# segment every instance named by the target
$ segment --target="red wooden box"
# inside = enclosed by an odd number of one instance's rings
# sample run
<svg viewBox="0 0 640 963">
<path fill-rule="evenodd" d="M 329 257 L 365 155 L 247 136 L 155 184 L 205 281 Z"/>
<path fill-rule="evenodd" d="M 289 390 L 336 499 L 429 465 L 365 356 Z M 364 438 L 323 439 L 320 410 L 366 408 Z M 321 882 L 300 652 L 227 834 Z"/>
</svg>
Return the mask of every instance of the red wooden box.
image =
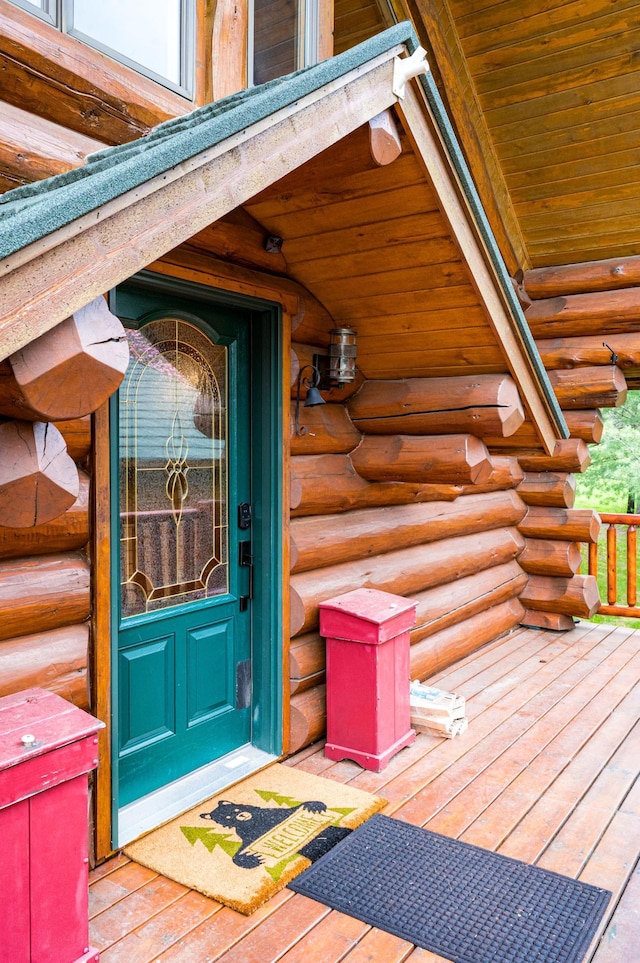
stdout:
<svg viewBox="0 0 640 963">
<path fill-rule="evenodd" d="M 337 760 L 348 758 L 373 771 L 381 771 L 394 754 L 415 740 L 415 734 L 410 725 L 409 687 L 410 681 L 409 630 L 415 623 L 416 602 L 392 594 L 370 589 L 359 589 L 320 603 L 320 632 L 327 641 L 327 737 L 325 756 Z"/>
<path fill-rule="evenodd" d="M 87 963 L 98 960 L 98 953 L 88 945 L 88 774 L 98 763 L 97 732 L 104 724 L 51 692 L 35 688 L 0 699 L 0 894 L 0 958 L 13 963 Z"/>
</svg>

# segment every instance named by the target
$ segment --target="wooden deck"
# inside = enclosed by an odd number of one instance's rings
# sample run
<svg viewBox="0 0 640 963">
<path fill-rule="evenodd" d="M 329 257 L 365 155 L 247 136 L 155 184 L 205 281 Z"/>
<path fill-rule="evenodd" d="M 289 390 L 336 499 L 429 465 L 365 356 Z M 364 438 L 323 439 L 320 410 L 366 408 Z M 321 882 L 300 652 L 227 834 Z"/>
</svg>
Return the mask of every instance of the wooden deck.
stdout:
<svg viewBox="0 0 640 963">
<path fill-rule="evenodd" d="M 330 763 L 319 744 L 300 752 L 289 764 L 384 795 L 388 800 L 387 814 L 613 890 L 607 918 L 586 959 L 596 963 L 630 963 L 638 958 L 640 937 L 640 631 L 583 622 L 567 635 L 522 629 L 494 643 L 435 677 L 433 682 L 467 697 L 469 728 L 464 735 L 452 741 L 419 734 L 415 745 L 400 752 L 381 774 L 370 773 L 349 762 Z M 202 963 L 219 959 L 229 963 L 330 963 L 334 961 L 394 963 L 407 960 L 435 963 L 441 958 L 290 891 L 281 892 L 248 918 L 118 855 L 91 873 L 92 944 L 101 951 L 101 963 Z"/>
</svg>

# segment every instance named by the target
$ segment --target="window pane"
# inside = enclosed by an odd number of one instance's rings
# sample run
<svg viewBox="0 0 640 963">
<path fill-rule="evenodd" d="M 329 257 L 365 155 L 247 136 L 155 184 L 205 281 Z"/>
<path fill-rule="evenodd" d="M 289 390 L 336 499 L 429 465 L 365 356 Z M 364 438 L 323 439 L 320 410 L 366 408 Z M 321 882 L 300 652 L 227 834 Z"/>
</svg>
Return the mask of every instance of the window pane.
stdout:
<svg viewBox="0 0 640 963">
<path fill-rule="evenodd" d="M 120 481 L 122 616 L 126 617 L 226 593 L 228 589 L 227 540 L 228 527 L 226 445 L 227 348 L 212 343 L 200 330 L 180 319 L 168 317 L 150 322 L 138 331 L 127 331 L 131 352 L 130 364 L 120 391 Z"/>
<path fill-rule="evenodd" d="M 74 0 L 73 29 L 127 57 L 153 72 L 177 84 L 181 84 L 181 16 L 182 0 L 106 0 Z"/>
<path fill-rule="evenodd" d="M 298 0 L 254 0 L 254 84 L 260 84 L 284 75 L 295 70 L 298 65 Z"/>
</svg>

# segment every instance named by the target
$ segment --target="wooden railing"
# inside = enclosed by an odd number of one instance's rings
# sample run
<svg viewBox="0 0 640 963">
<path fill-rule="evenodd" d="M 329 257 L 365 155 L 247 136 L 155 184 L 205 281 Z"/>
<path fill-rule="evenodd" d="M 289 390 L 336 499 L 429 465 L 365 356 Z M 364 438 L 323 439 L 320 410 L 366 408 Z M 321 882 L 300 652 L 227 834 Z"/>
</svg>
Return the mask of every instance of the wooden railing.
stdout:
<svg viewBox="0 0 640 963">
<path fill-rule="evenodd" d="M 607 588 L 606 602 L 601 605 L 598 614 L 629 617 L 640 617 L 640 606 L 637 602 L 637 527 L 640 523 L 640 514 L 631 514 L 599 513 L 606 530 Z M 626 605 L 618 603 L 619 580 L 618 575 L 618 536 L 620 528 L 626 528 Z M 590 575 L 598 576 L 598 543 L 591 543 L 588 547 L 588 571 Z"/>
</svg>

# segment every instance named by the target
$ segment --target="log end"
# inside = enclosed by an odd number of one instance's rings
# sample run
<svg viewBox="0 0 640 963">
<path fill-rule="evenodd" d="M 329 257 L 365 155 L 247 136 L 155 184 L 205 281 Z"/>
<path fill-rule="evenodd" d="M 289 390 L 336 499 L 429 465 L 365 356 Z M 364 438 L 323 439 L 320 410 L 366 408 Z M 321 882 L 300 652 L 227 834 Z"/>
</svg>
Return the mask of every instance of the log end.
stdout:
<svg viewBox="0 0 640 963">
<path fill-rule="evenodd" d="M 59 431 L 52 424 L 13 421 L 0 425 L 0 445 L 3 455 L 0 465 L 0 516 L 5 527 L 16 528 L 29 528 L 51 521 L 66 512 L 74 503 L 78 497 L 80 486 L 77 467 L 68 454 L 64 440 Z"/>
</svg>

